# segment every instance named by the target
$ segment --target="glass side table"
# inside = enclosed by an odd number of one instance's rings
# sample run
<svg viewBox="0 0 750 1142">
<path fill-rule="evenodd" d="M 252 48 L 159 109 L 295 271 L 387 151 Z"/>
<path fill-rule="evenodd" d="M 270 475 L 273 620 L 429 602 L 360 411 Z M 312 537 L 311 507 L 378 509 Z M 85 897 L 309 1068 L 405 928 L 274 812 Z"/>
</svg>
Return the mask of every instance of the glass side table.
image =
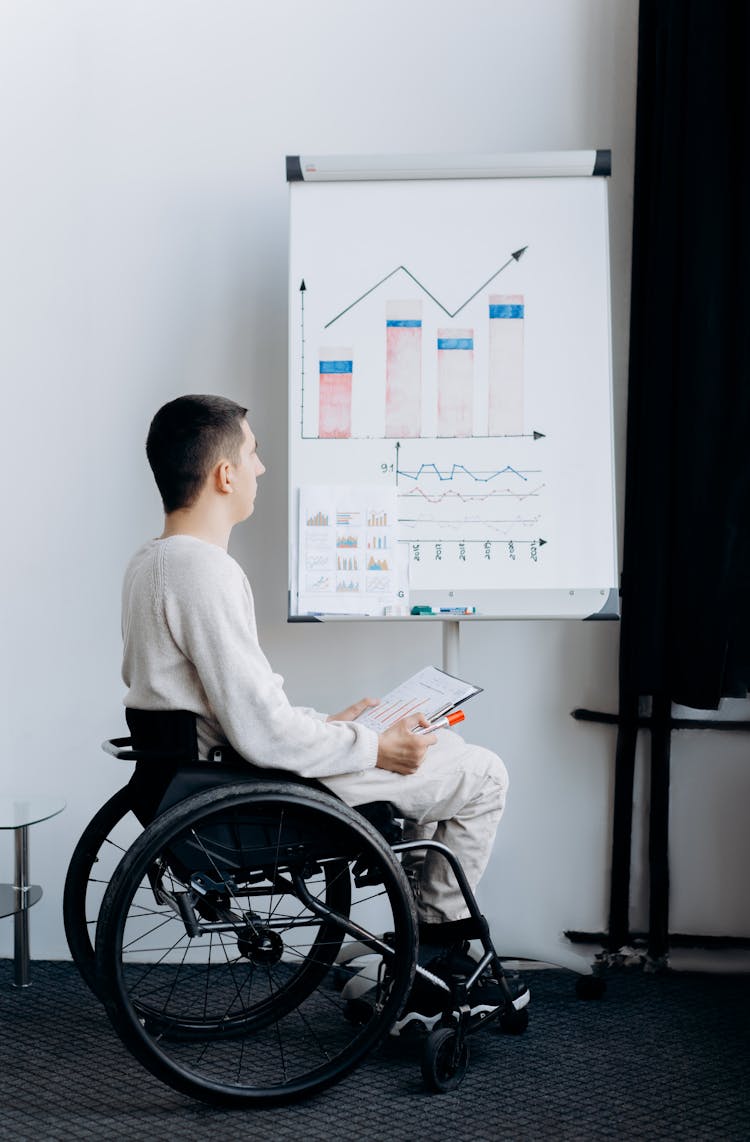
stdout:
<svg viewBox="0 0 750 1142">
<path fill-rule="evenodd" d="M 12 915 L 14 919 L 14 986 L 25 987 L 30 985 L 30 956 L 28 911 L 42 896 L 42 887 L 29 883 L 29 853 L 28 830 L 31 825 L 39 823 L 60 813 L 66 808 L 66 802 L 58 797 L 34 796 L 26 799 L 0 798 L 0 829 L 13 829 L 15 834 L 15 857 L 14 884 L 0 884 L 0 918 Z"/>
</svg>

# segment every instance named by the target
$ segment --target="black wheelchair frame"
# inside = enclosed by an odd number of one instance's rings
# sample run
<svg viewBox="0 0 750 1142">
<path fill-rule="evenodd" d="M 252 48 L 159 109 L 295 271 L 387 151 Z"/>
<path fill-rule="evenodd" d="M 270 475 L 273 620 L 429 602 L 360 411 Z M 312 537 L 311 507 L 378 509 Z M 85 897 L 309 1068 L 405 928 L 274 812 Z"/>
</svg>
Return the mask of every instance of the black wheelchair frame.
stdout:
<svg viewBox="0 0 750 1142">
<path fill-rule="evenodd" d="M 278 1105 L 311 1095 L 342 1079 L 386 1038 L 400 1015 L 418 973 L 443 994 L 443 1007 L 423 1043 L 422 1074 L 432 1091 L 453 1090 L 465 1076 L 469 1058 L 468 1036 L 494 1020 L 503 1031 L 518 1034 L 526 1028 L 528 994 L 514 999 L 483 916 L 459 861 L 447 846 L 432 840 L 403 841 L 394 808 L 382 803 L 352 809 L 325 790 L 275 772 L 200 761 L 189 734 L 171 748 L 159 734 L 155 750 L 133 736 L 103 743 L 110 754 L 150 766 L 167 765 L 166 794 L 143 813 L 143 782 L 134 779 L 105 803 L 83 832 L 71 859 L 64 891 L 65 930 L 73 959 L 129 1051 L 157 1077 L 192 1097 L 224 1105 Z M 456 877 L 484 949 L 472 975 L 443 980 L 419 965 L 415 897 L 399 856 L 427 848 L 441 853 Z M 473 1016 L 467 994 L 487 968 L 499 983 L 505 1002 L 494 1011 Z M 205 787 L 180 797 L 182 780 Z"/>
</svg>

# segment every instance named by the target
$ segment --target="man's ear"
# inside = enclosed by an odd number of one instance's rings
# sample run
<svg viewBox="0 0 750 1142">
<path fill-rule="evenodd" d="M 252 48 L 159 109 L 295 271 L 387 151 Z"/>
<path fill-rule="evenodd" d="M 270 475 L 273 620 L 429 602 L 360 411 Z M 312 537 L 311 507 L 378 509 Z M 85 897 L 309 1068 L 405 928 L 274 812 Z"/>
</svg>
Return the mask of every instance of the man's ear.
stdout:
<svg viewBox="0 0 750 1142">
<path fill-rule="evenodd" d="M 223 459 L 216 467 L 214 473 L 214 486 L 216 491 L 221 494 L 231 494 L 233 490 L 231 467 L 230 463 Z"/>
</svg>

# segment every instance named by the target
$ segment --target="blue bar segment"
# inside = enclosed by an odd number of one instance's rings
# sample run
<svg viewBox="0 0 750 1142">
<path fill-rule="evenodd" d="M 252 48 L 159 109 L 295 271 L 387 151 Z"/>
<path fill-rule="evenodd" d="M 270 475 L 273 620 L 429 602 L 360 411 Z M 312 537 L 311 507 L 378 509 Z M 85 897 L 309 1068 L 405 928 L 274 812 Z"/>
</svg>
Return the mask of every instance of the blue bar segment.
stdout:
<svg viewBox="0 0 750 1142">
<path fill-rule="evenodd" d="M 505 318 L 524 319 L 524 304 L 489 304 L 489 316 L 491 319 L 498 318 Z"/>
<path fill-rule="evenodd" d="M 326 361 L 320 361 L 320 374 L 345 374 L 353 372 L 353 360 L 328 360 Z"/>
<path fill-rule="evenodd" d="M 422 324 L 422 320 L 412 319 L 389 319 L 385 322 L 387 327 L 404 328 L 421 328 Z"/>
<path fill-rule="evenodd" d="M 473 350 L 474 346 L 473 338 L 437 338 L 437 346 L 438 350 Z"/>
</svg>

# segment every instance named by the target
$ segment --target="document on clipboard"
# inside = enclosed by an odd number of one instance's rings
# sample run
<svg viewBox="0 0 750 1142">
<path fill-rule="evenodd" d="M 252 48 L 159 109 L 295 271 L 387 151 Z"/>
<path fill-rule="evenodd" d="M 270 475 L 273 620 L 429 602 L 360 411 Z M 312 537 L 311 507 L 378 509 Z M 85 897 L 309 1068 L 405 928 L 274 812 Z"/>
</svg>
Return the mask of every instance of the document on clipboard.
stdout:
<svg viewBox="0 0 750 1142">
<path fill-rule="evenodd" d="M 435 666 L 428 666 L 418 672 L 385 695 L 377 706 L 367 709 L 355 721 L 366 726 L 381 734 L 398 721 L 410 714 L 423 713 L 431 722 L 442 717 L 480 692 L 482 688 L 452 675 Z"/>
</svg>

